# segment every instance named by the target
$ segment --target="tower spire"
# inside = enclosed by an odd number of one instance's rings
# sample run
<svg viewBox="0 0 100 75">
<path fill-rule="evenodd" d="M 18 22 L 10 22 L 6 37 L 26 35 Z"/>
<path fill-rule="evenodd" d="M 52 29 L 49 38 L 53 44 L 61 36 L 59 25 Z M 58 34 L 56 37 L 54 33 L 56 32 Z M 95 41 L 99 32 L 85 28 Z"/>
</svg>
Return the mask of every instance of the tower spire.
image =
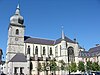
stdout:
<svg viewBox="0 0 100 75">
<path fill-rule="evenodd" d="M 17 8 L 15 13 L 16 15 L 20 15 L 20 6 L 18 2 Z"/>
<path fill-rule="evenodd" d="M 63 29 L 63 25 L 62 28 L 62 40 L 66 39 L 65 38 L 64 32 Z"/>
</svg>

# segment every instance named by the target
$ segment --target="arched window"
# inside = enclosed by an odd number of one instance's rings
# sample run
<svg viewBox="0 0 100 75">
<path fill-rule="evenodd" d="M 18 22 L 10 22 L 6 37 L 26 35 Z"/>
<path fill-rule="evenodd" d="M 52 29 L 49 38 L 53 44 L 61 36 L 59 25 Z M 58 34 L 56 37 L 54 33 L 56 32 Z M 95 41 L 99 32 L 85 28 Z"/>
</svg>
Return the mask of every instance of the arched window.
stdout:
<svg viewBox="0 0 100 75">
<path fill-rule="evenodd" d="M 50 46 L 50 55 L 52 55 L 52 48 Z"/>
<path fill-rule="evenodd" d="M 58 56 L 58 46 L 56 46 L 55 49 L 55 56 Z"/>
<path fill-rule="evenodd" d="M 30 54 L 30 46 L 28 46 L 27 50 L 27 54 Z"/>
<path fill-rule="evenodd" d="M 45 47 L 43 47 L 43 55 L 45 55 Z"/>
<path fill-rule="evenodd" d="M 74 48 L 72 47 L 68 47 L 68 61 L 71 62 L 75 61 L 74 52 Z"/>
<path fill-rule="evenodd" d="M 36 46 L 35 50 L 35 54 L 38 54 L 38 46 Z"/>
<path fill-rule="evenodd" d="M 16 35 L 19 35 L 19 31 L 20 30 L 16 29 Z"/>
</svg>

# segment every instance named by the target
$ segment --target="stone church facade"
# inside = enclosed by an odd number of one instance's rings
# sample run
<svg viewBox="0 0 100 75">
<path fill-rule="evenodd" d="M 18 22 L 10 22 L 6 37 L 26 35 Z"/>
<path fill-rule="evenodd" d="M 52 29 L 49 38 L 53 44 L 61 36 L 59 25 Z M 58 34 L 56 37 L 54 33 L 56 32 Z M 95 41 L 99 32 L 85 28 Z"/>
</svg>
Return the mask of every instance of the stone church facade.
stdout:
<svg viewBox="0 0 100 75">
<path fill-rule="evenodd" d="M 76 41 L 76 39 L 74 40 L 69 39 L 69 38 L 64 35 L 64 31 L 62 29 L 61 38 L 57 39 L 58 40 L 53 40 L 38 38 L 34 38 L 29 36 L 25 36 L 24 33 L 25 30 L 24 19 L 20 14 L 20 10 L 19 5 L 18 5 L 14 15 L 10 18 L 10 21 L 8 31 L 8 39 L 6 55 L 6 60 L 4 73 L 8 75 L 39 75 L 37 74 L 44 75 L 50 75 L 53 73 L 50 71 L 50 67 L 47 64 L 50 60 L 51 60 L 55 59 L 56 61 L 57 66 L 60 66 L 59 61 L 63 60 L 66 64 L 67 64 L 73 61 L 77 63 L 82 60 L 83 56 L 81 55 L 82 51 L 83 53 L 85 52 L 83 48 L 81 48 L 79 44 Z M 43 71 L 39 72 L 38 70 L 39 64 L 39 62 L 42 66 L 45 62 L 45 65 L 47 65 L 46 68 L 49 71 L 47 72 Z M 60 71 L 56 71 L 56 74 L 58 75 L 62 75 L 62 72 Z M 68 71 L 64 72 L 67 73 L 67 72 Z"/>
</svg>

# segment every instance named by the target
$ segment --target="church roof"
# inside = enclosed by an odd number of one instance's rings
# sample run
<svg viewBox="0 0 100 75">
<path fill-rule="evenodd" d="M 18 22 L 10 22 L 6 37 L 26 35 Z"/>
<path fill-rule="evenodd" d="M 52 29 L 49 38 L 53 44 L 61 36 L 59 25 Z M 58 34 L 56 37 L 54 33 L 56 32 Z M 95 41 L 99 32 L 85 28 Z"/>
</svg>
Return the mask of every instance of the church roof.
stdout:
<svg viewBox="0 0 100 75">
<path fill-rule="evenodd" d="M 62 38 L 60 38 L 55 41 L 56 40 L 51 40 L 38 38 L 33 38 L 25 36 L 24 39 L 25 39 L 24 42 L 27 43 L 40 44 L 48 45 L 52 45 L 60 43 L 62 40 Z M 66 42 L 75 43 L 74 41 L 65 36 L 65 40 Z"/>
<path fill-rule="evenodd" d="M 29 38 L 25 40 L 25 43 L 29 43 L 40 44 L 49 45 L 53 45 L 54 43 L 54 41 L 52 40 L 43 39 L 39 38 Z"/>
<path fill-rule="evenodd" d="M 66 42 L 75 43 L 77 43 L 67 37 L 65 35 L 64 39 Z M 56 40 L 55 44 L 57 44 L 61 42 L 62 40 L 62 38 L 60 38 Z"/>
<path fill-rule="evenodd" d="M 20 53 L 18 53 L 8 62 L 27 62 L 26 57 L 25 58 L 24 54 Z"/>
</svg>

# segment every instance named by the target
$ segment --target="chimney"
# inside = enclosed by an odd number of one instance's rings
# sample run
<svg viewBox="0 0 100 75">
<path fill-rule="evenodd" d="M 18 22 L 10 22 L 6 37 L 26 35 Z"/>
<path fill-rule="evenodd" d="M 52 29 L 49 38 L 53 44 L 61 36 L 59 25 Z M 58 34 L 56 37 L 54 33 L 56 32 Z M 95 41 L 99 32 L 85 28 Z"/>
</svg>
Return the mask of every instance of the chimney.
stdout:
<svg viewBox="0 0 100 75">
<path fill-rule="evenodd" d="M 100 46 L 100 44 L 96 44 L 96 47 Z"/>
</svg>

